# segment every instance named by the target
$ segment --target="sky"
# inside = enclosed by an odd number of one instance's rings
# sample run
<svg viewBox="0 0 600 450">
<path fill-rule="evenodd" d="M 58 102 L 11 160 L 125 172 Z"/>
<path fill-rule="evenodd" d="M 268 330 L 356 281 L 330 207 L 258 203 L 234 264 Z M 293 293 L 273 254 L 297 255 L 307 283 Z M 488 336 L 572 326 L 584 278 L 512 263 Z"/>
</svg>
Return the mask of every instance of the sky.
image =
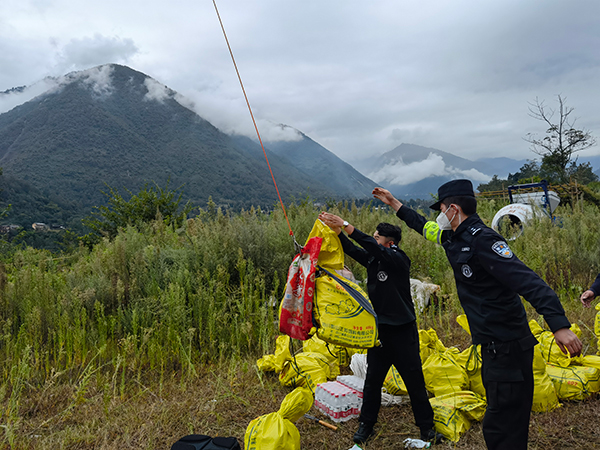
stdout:
<svg viewBox="0 0 600 450">
<path fill-rule="evenodd" d="M 596 0 L 509 0 L 499 1 L 465 0 L 343 0 L 217 0 L 217 5 L 261 135 L 267 140 L 292 138 L 278 124 L 295 127 L 349 163 L 388 152 L 403 142 L 434 148 L 473 160 L 485 157 L 536 158 L 523 138 L 530 132 L 542 138 L 547 127 L 529 115 L 528 107 L 537 100 L 554 109 L 559 94 L 573 110 L 577 128 L 588 130 L 600 141 L 600 3 Z M 223 131 L 256 135 L 212 0 L 178 0 L 171 2 L 151 0 L 1 0 L 0 7 L 0 91 L 23 85 L 32 86 L 25 94 L 1 96 L 0 114 L 48 89 L 48 78 L 109 63 L 123 64 L 148 75 L 188 99 L 198 113 Z M 580 155 L 600 155 L 599 145 Z"/>
</svg>

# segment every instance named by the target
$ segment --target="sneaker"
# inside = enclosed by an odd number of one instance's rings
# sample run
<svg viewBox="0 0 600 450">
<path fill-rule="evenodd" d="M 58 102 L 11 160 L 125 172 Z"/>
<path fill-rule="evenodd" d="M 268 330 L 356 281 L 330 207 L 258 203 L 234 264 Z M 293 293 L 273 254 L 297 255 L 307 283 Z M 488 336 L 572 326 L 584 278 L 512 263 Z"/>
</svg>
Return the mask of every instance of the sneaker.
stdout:
<svg viewBox="0 0 600 450">
<path fill-rule="evenodd" d="M 420 439 L 423 441 L 431 442 L 432 445 L 441 443 L 445 438 L 442 434 L 435 431 L 435 429 L 431 428 L 429 430 L 423 431 L 422 430 Z"/>
<path fill-rule="evenodd" d="M 373 434 L 373 425 L 364 422 L 360 422 L 359 428 L 353 437 L 353 441 L 358 444 L 365 443 Z"/>
</svg>

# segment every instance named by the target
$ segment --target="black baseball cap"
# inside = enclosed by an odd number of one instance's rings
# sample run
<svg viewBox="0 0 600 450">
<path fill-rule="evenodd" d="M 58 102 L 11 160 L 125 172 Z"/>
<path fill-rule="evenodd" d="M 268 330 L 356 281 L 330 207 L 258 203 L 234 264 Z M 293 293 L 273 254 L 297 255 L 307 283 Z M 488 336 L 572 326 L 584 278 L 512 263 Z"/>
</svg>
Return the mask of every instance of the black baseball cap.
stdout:
<svg viewBox="0 0 600 450">
<path fill-rule="evenodd" d="M 460 196 L 466 196 L 475 197 L 473 186 L 470 180 L 466 179 L 459 179 L 450 181 L 442 185 L 438 189 L 438 201 L 429 207 L 434 210 L 440 210 L 440 206 L 443 200 L 449 197 Z"/>
</svg>

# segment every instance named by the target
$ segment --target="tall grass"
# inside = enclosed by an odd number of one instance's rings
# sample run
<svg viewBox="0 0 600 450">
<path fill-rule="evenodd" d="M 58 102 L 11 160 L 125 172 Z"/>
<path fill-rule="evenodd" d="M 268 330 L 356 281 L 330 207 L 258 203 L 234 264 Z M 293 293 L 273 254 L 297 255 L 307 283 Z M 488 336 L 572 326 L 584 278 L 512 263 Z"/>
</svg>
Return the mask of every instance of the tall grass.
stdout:
<svg viewBox="0 0 600 450">
<path fill-rule="evenodd" d="M 112 241 L 104 240 L 90 250 L 83 247 L 72 253 L 58 256 L 45 251 L 26 248 L 7 255 L 0 266 L 0 375 L 4 381 L 0 386 L 3 409 L 1 419 L 6 429 L 5 438 L 10 441 L 20 423 L 19 400 L 25 387 L 40 387 L 57 378 L 77 387 L 73 405 L 80 403 L 93 382 L 106 398 L 125 395 L 130 379 L 142 387 L 144 380 L 177 376 L 183 382 L 196 376 L 200 365 L 272 353 L 277 330 L 277 309 L 295 247 L 282 211 L 266 214 L 253 209 L 234 214 L 205 210 L 177 230 L 158 221 L 141 230 L 133 228 L 122 230 Z M 596 276 L 600 259 L 600 211 L 594 206 L 578 203 L 573 207 L 558 208 L 562 227 L 540 218 L 525 228 L 524 234 L 511 244 L 512 250 L 555 289 L 568 311 L 589 328 L 593 322 L 591 312 L 580 312 L 577 298 Z M 402 247 L 412 260 L 412 276 L 441 285 L 441 305 L 426 312 L 419 320 L 422 327 L 434 326 L 445 343 L 466 338 L 453 319 L 462 312 L 456 296 L 453 275 L 442 248 L 424 240 L 421 236 L 403 225 Z M 392 211 L 375 204 L 360 208 L 346 202 L 326 207 L 369 234 L 380 221 L 399 223 Z M 298 242 L 303 244 L 319 212 L 310 202 L 290 205 L 286 211 Z M 479 213 L 488 225 L 501 204 L 493 200 L 480 202 Z M 347 262 L 359 281 L 366 277 L 365 270 L 348 258 Z"/>
</svg>

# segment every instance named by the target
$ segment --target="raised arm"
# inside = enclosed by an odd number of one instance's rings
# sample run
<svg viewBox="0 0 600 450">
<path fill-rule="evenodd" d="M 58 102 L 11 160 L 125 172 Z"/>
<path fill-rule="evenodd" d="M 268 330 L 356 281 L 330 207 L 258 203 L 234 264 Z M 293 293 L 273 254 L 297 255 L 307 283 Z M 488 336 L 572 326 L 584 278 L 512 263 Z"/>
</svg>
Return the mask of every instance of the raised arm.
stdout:
<svg viewBox="0 0 600 450">
<path fill-rule="evenodd" d="M 372 192 L 373 196 L 377 198 L 387 205 L 391 207 L 397 212 L 403 205 L 400 201 L 393 196 L 388 190 L 376 186 Z"/>
<path fill-rule="evenodd" d="M 408 227 L 423 235 L 424 238 L 435 243 L 440 244 L 444 242 L 449 236 L 452 231 L 442 231 L 435 221 L 429 221 L 423 216 L 407 206 L 404 205 L 387 190 L 377 186 L 372 192 L 373 195 L 387 205 L 394 209 L 398 218 L 406 223 Z"/>
</svg>

